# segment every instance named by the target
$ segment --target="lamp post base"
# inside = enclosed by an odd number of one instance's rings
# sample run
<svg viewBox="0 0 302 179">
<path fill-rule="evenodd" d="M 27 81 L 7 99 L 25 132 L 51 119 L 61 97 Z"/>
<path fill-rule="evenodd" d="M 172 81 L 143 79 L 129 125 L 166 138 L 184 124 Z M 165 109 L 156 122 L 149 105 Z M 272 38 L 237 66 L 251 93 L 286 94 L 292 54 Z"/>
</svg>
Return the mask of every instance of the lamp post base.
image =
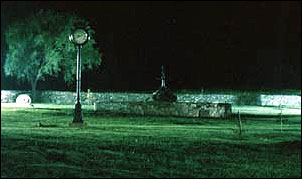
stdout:
<svg viewBox="0 0 302 179">
<path fill-rule="evenodd" d="M 83 124 L 82 115 L 81 105 L 79 102 L 75 104 L 74 118 L 73 119 L 72 123 L 75 124 Z"/>
</svg>

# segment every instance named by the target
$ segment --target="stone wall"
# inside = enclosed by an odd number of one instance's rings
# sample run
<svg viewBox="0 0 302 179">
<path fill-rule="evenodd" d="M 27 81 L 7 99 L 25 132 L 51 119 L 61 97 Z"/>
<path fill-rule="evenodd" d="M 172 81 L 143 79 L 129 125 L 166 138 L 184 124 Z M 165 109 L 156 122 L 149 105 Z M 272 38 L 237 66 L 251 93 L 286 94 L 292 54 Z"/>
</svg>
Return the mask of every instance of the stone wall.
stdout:
<svg viewBox="0 0 302 179">
<path fill-rule="evenodd" d="M 31 96 L 31 93 L 27 91 L 23 91 L 11 90 L 1 90 L 1 103 L 15 103 L 18 96 L 18 95 L 23 94 L 27 94 Z"/>
<path fill-rule="evenodd" d="M 221 94 L 177 94 L 177 101 L 180 102 L 186 102 L 203 103 L 208 103 L 206 102 L 213 103 L 230 103 L 234 104 L 235 103 L 237 98 L 236 97 L 235 95 Z"/>
<path fill-rule="evenodd" d="M 288 106 L 301 107 L 301 96 L 295 95 L 268 95 L 253 93 L 236 93 L 236 95 L 226 94 L 183 94 L 185 93 L 177 94 L 176 92 L 177 96 L 177 102 L 204 103 L 229 103 L 235 105 L 251 105 L 274 106 L 279 106 L 280 104 L 284 106 Z M 98 93 L 94 92 L 89 94 L 89 96 L 87 92 L 82 92 L 81 95 L 82 104 L 92 104 L 95 102 L 99 103 L 104 102 L 144 102 L 151 98 L 152 94 L 150 93 L 132 93 L 110 92 L 103 92 Z M 76 96 L 76 92 L 60 91 L 37 91 L 37 100 L 32 103 L 43 103 L 66 104 L 74 104 Z M 31 91 L 1 90 L 1 103 L 13 103 L 16 99 L 19 94 L 26 94 L 31 95 Z"/>
<path fill-rule="evenodd" d="M 291 95 L 293 96 L 279 95 L 260 95 L 261 104 L 264 106 L 277 106 L 281 105 L 286 106 L 293 106 L 291 107 L 300 106 L 301 108 L 301 96 L 297 96 Z"/>
<path fill-rule="evenodd" d="M 223 118 L 228 118 L 231 114 L 231 104 L 223 103 L 202 103 L 180 102 L 171 102 L 173 103 L 167 102 L 104 102 L 100 103 L 95 103 L 95 111 L 109 112 L 121 114 L 149 115 L 154 116 L 164 116 L 187 117 L 202 117 Z"/>
</svg>

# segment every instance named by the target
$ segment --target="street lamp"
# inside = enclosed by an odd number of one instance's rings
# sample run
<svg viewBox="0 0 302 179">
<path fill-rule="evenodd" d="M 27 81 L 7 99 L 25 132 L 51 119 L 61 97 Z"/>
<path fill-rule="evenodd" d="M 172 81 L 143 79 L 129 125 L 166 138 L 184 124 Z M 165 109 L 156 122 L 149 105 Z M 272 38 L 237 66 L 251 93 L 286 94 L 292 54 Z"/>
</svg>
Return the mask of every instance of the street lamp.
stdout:
<svg viewBox="0 0 302 179">
<path fill-rule="evenodd" d="M 83 122 L 82 118 L 81 103 L 80 97 L 81 83 L 81 47 L 88 41 L 89 37 L 88 33 L 85 29 L 81 28 L 77 28 L 70 34 L 69 39 L 72 42 L 76 45 L 78 50 L 77 53 L 77 67 L 76 86 L 76 92 L 77 94 L 76 99 L 74 116 L 72 124 L 82 124 Z"/>
</svg>

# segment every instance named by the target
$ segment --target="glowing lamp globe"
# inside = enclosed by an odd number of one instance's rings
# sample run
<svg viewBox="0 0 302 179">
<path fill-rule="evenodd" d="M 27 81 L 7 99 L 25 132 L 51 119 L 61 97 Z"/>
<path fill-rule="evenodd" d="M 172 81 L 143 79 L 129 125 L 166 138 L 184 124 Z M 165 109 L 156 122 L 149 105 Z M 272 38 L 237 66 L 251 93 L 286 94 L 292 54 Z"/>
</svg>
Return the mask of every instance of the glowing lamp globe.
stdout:
<svg viewBox="0 0 302 179">
<path fill-rule="evenodd" d="M 69 40 L 72 42 L 77 45 L 83 45 L 89 40 L 89 36 L 87 31 L 85 29 L 81 28 L 79 28 L 75 29 L 71 34 L 70 33 Z"/>
</svg>

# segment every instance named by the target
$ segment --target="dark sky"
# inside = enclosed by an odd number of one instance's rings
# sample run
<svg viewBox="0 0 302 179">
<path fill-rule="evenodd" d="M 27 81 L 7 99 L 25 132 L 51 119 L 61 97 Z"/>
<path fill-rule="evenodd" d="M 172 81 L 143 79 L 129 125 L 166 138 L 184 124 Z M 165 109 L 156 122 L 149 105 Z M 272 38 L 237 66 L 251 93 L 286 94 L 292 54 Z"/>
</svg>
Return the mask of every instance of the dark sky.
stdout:
<svg viewBox="0 0 302 179">
<path fill-rule="evenodd" d="M 106 90 L 127 91 L 155 91 L 160 85 L 160 66 L 165 64 L 168 78 L 168 85 L 172 90 L 185 89 L 198 90 L 202 88 L 207 89 L 301 89 L 301 1 L 266 1 L 203 2 L 194 1 L 190 2 L 186 1 L 142 1 L 103 2 L 93 1 L 74 1 L 24 2 L 1 1 L 1 35 L 10 21 L 23 17 L 34 9 L 44 8 L 67 12 L 73 12 L 89 20 L 96 32 L 96 39 L 104 56 L 102 65 L 93 71 L 83 71 L 82 78 L 82 88 L 85 92 L 88 88 L 100 91 Z M 38 89 L 74 90 L 74 86 L 67 86 L 59 79 L 49 78 L 48 81 L 39 83 Z M 10 82 L 11 78 L 4 77 L 2 68 L 1 71 L 1 89 L 11 89 L 30 88 L 25 83 L 17 84 Z M 1 37 L 1 67 L 5 59 L 5 41 Z"/>
</svg>

